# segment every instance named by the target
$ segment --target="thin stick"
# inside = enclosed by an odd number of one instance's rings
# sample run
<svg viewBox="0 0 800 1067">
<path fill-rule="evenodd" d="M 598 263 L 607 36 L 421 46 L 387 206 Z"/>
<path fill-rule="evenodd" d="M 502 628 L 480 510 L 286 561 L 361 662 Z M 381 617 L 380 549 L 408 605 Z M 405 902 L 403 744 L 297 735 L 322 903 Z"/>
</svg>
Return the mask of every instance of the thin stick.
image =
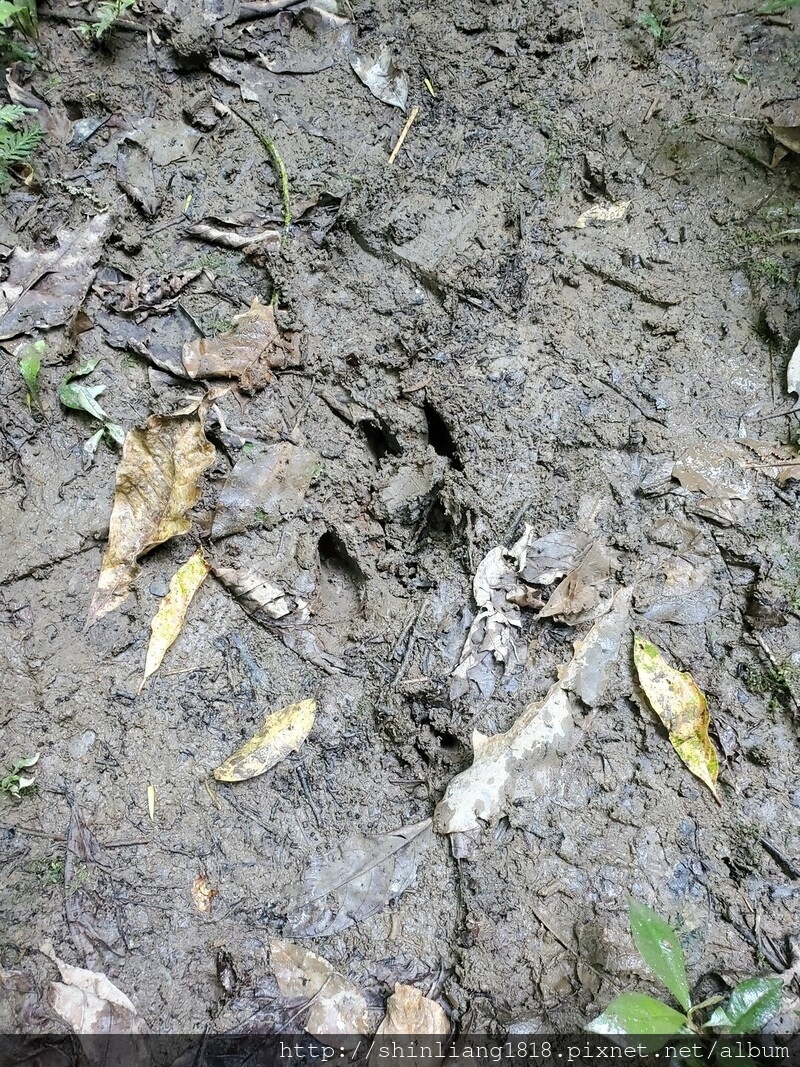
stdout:
<svg viewBox="0 0 800 1067">
<path fill-rule="evenodd" d="M 277 172 L 280 179 L 284 213 L 284 225 L 287 229 L 292 221 L 288 175 L 282 159 L 273 141 L 259 130 L 249 118 L 232 106 L 228 105 L 231 111 L 250 128 L 267 152 L 273 165 Z"/>
<path fill-rule="evenodd" d="M 419 106 L 414 106 L 400 134 L 397 142 L 388 160 L 387 166 L 392 165 L 398 154 L 408 134 L 413 123 L 419 112 Z"/>
</svg>

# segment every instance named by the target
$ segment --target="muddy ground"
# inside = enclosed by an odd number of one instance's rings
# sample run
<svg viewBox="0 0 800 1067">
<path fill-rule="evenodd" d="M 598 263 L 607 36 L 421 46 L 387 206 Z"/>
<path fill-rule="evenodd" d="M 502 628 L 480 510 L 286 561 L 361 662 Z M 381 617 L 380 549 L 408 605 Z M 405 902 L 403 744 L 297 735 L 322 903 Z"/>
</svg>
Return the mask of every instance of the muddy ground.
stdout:
<svg viewBox="0 0 800 1067">
<path fill-rule="evenodd" d="M 290 886 L 349 833 L 380 834 L 430 818 L 449 781 L 472 762 L 472 733 L 505 731 L 529 702 L 543 697 L 585 630 L 522 610 L 525 665 L 487 672 L 460 697 L 451 678 L 476 611 L 471 579 L 484 554 L 525 531 L 577 530 L 618 553 L 607 589 L 633 588 L 633 622 L 707 693 L 722 766 L 719 803 L 677 760 L 663 729 L 635 698 L 627 637 L 613 683 L 540 797 L 520 799 L 457 860 L 447 834 L 429 834 L 411 885 L 375 913 L 338 931 L 304 940 L 381 1007 L 399 980 L 433 995 L 461 1029 L 574 1031 L 626 987 L 657 991 L 629 940 L 625 894 L 642 897 L 677 925 L 699 994 L 710 995 L 744 976 L 784 972 L 798 928 L 800 804 L 797 755 L 800 580 L 796 482 L 751 462 L 720 461 L 705 488 L 676 480 L 673 465 L 690 449 L 725 451 L 741 438 L 788 444 L 798 430 L 784 371 L 800 330 L 797 245 L 800 193 L 796 155 L 771 165 L 775 144 L 766 127 L 791 108 L 798 65 L 798 11 L 768 16 L 741 2 L 654 6 L 662 37 L 638 21 L 646 8 L 615 0 L 530 5 L 519 2 L 354 3 L 348 33 L 312 33 L 296 8 L 243 22 L 221 4 L 141 4 L 96 48 L 74 29 L 91 11 L 43 5 L 36 60 L 15 68 L 14 78 L 67 120 L 67 135 L 45 137 L 28 184 L 19 173 L 2 201 L 2 250 L 53 247 L 54 235 L 111 212 L 79 335 L 48 331 L 40 413 L 29 409 L 14 353 L 22 337 L 4 340 L 2 431 L 2 764 L 40 752 L 36 789 L 19 801 L 0 795 L 2 873 L 0 963 L 44 988 L 57 972 L 38 947 L 49 940 L 60 959 L 107 973 L 156 1032 L 223 1031 L 297 1021 L 274 991 L 268 940 L 285 933 Z M 165 372 L 187 338 L 223 333 L 255 297 L 274 302 L 280 326 L 297 331 L 303 364 L 277 372 L 264 391 L 223 396 L 207 427 L 217 451 L 190 534 L 151 551 L 124 606 L 84 630 L 108 532 L 119 449 L 104 442 L 88 467 L 81 450 L 97 424 L 57 403 L 63 375 L 94 355 L 106 411 L 128 431 L 154 412 L 176 411 L 203 388 Z M 153 613 L 199 536 L 226 563 L 247 565 L 308 600 L 319 645 L 345 669 L 322 669 L 252 620 L 213 577 L 205 581 L 159 674 L 137 695 Z M 219 494 L 237 460 L 283 440 L 318 454 L 313 479 L 295 515 L 228 512 L 223 536 L 213 536 Z M 215 782 L 209 773 L 260 725 L 265 713 L 307 696 L 318 700 L 317 722 L 303 748 L 263 776 L 234 786 Z M 375 54 L 386 44 L 409 79 L 407 112 L 377 100 L 352 71 L 349 49 Z M 200 221 L 248 211 L 279 236 L 238 251 L 186 232 Z M 281 232 L 281 188 L 265 148 L 241 114 L 272 139 L 285 164 L 296 224 Z M 138 200 L 118 182 L 120 146 L 136 143 Z M 63 1030 L 45 1002 L 3 1026 Z M 588 207 L 632 201 L 624 219 L 577 227 Z M 190 887 L 202 871 L 218 893 L 209 914 L 193 905 Z M 221 951 L 233 962 L 239 985 L 226 1001 L 216 971 Z M 174 275 L 197 275 L 165 304 L 151 294 Z M 71 856 L 83 825 L 98 842 L 99 857 Z M 420 110 L 392 166 L 386 160 L 412 106 Z M 161 353 L 159 370 L 130 339 Z M 119 297 L 135 282 L 138 311 Z"/>
</svg>

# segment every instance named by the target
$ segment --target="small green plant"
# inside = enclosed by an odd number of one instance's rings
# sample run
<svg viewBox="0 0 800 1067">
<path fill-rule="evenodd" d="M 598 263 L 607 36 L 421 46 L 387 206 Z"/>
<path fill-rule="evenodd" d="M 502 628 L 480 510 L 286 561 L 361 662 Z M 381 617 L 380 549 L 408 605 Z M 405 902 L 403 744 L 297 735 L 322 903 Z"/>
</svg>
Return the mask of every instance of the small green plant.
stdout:
<svg viewBox="0 0 800 1067">
<path fill-rule="evenodd" d="M 773 714 L 785 707 L 790 707 L 796 698 L 796 694 L 800 693 L 800 670 L 790 663 L 785 663 L 772 666 L 764 670 L 748 670 L 744 677 L 745 684 L 755 694 L 768 696 L 767 711 Z"/>
<path fill-rule="evenodd" d="M 0 793 L 5 793 L 18 800 L 22 798 L 23 794 L 35 786 L 35 774 L 27 775 L 20 773 L 32 767 L 38 762 L 39 753 L 30 758 L 18 758 L 12 761 L 12 770 L 10 774 L 0 780 Z"/>
<path fill-rule="evenodd" d="M 79 24 L 78 31 L 86 37 L 90 37 L 99 42 L 104 36 L 127 11 L 134 7 L 136 0 L 101 0 L 96 9 L 97 18 L 94 22 Z"/>
<path fill-rule="evenodd" d="M 648 10 L 639 14 L 637 19 L 637 23 L 649 32 L 657 44 L 661 44 L 666 42 L 666 30 L 663 23 L 652 10 Z"/>
<path fill-rule="evenodd" d="M 753 977 L 738 984 L 727 997 L 714 996 L 698 1004 L 692 1004 L 683 950 L 674 929 L 653 910 L 633 897 L 629 897 L 629 914 L 632 935 L 636 946 L 644 961 L 672 995 L 682 1010 L 678 1010 L 661 1001 L 642 993 L 623 993 L 586 1027 L 588 1032 L 605 1035 L 636 1035 L 653 1039 L 647 1042 L 648 1052 L 657 1052 L 672 1036 L 721 1034 L 730 1035 L 759 1033 L 768 1022 L 780 1010 L 783 986 L 781 979 Z M 724 1042 L 714 1041 L 712 1049 L 720 1067 L 725 1067 L 733 1057 Z"/>
<path fill-rule="evenodd" d="M 24 0 L 18 3 L 13 3 L 8 0 L 0 0 L 0 31 L 7 32 L 16 29 L 29 38 L 36 37 L 38 22 L 35 0 Z"/>
<path fill-rule="evenodd" d="M 7 191 L 11 182 L 11 167 L 26 164 L 41 141 L 43 132 L 38 123 L 30 123 L 19 128 L 31 110 L 16 104 L 0 105 L 0 193 Z"/>
<path fill-rule="evenodd" d="M 39 378 L 42 362 L 42 356 L 45 350 L 45 343 L 42 339 L 36 342 L 26 343 L 17 350 L 19 357 L 19 369 L 26 386 L 28 407 L 33 406 L 41 410 L 39 382 Z"/>
</svg>

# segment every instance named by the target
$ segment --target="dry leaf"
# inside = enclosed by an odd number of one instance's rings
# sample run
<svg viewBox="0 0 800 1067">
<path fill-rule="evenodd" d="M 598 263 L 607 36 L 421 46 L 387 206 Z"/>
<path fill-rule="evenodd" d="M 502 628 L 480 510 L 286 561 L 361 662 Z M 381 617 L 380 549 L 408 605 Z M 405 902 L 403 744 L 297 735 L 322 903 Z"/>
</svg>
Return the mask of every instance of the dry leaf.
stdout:
<svg viewBox="0 0 800 1067">
<path fill-rule="evenodd" d="M 88 625 L 118 607 L 128 596 L 135 571 L 137 559 L 158 545 L 189 530 L 191 525 L 185 515 L 200 497 L 199 477 L 215 460 L 215 449 L 206 439 L 203 427 L 204 407 L 198 406 L 171 415 L 152 415 L 143 428 L 135 428 L 126 434 L 121 461 L 117 471 L 114 504 L 110 521 L 109 541 L 103 561 L 97 588 L 89 613 Z"/>
<path fill-rule="evenodd" d="M 94 268 L 100 256 L 111 216 L 108 212 L 96 215 L 81 229 L 60 231 L 57 235 L 57 248 L 24 250 L 18 245 L 9 261 L 9 275 L 0 285 L 0 341 L 39 329 L 47 329 L 71 323 L 79 310 L 94 276 Z"/>
<path fill-rule="evenodd" d="M 308 736 L 313 725 L 316 711 L 316 700 L 307 699 L 288 706 L 267 716 L 260 731 L 244 744 L 212 773 L 218 781 L 239 782 L 258 776 L 273 767 L 291 753 L 297 751 Z"/>
<path fill-rule="evenodd" d="M 376 1036 L 391 1035 L 447 1035 L 450 1031 L 450 1024 L 447 1016 L 438 1003 L 426 997 L 413 986 L 397 983 L 394 988 L 394 992 L 387 1002 L 385 1018 L 378 1028 Z"/>
<path fill-rule="evenodd" d="M 629 199 L 615 203 L 609 204 L 596 204 L 582 213 L 575 222 L 576 228 L 584 228 L 590 223 L 618 222 L 624 220 L 627 216 L 632 204 Z"/>
<path fill-rule="evenodd" d="M 169 589 L 151 623 L 151 637 L 149 642 L 143 679 L 140 688 L 140 692 L 146 681 L 159 667 L 166 653 L 180 633 L 188 609 L 195 594 L 211 569 L 204 557 L 202 549 L 198 549 L 190 559 L 179 568 L 170 581 Z"/>
<path fill-rule="evenodd" d="M 582 554 L 575 568 L 571 570 L 553 592 L 538 618 L 556 617 L 571 625 L 581 622 L 591 621 L 608 608 L 608 602 L 601 599 L 599 589 L 619 566 L 618 555 L 598 540 Z"/>
<path fill-rule="evenodd" d="M 358 833 L 351 834 L 335 845 L 330 856 L 324 859 L 314 857 L 300 884 L 289 889 L 287 930 L 297 936 L 326 936 L 336 933 L 378 912 L 403 893 L 414 882 L 422 851 L 430 844 L 431 819 L 402 828 L 391 833 L 368 836 Z"/>
<path fill-rule="evenodd" d="M 302 998 L 309 1002 L 309 1011 L 304 1030 L 315 1036 L 357 1035 L 371 1032 L 367 1002 L 357 987 L 333 968 L 326 960 L 309 950 L 288 941 L 272 939 L 270 943 L 270 960 L 280 992 L 285 996 Z"/>
<path fill-rule="evenodd" d="M 692 773 L 709 787 L 718 803 L 717 784 L 719 765 L 718 757 L 709 737 L 710 715 L 706 699 L 689 673 L 679 671 L 669 665 L 657 647 L 639 635 L 634 636 L 634 659 L 639 681 L 650 705 L 669 732 L 669 739 L 676 752 Z"/>
<path fill-rule="evenodd" d="M 246 391 L 255 391 L 264 388 L 271 378 L 271 369 L 299 365 L 299 354 L 294 337 L 283 338 L 276 323 L 272 305 L 264 305 L 255 297 L 250 310 L 234 317 L 232 330 L 213 338 L 201 338 L 187 342 L 183 347 L 182 359 L 187 375 L 193 379 L 220 377 L 238 379 L 241 388 Z"/>
<path fill-rule="evenodd" d="M 214 900 L 219 894 L 219 890 L 212 887 L 207 875 L 203 870 L 194 878 L 190 891 L 192 902 L 197 911 L 203 914 L 211 914 Z"/>
<path fill-rule="evenodd" d="M 58 958 L 49 944 L 41 946 L 41 951 L 57 964 L 63 981 L 51 983 L 48 992 L 48 1001 L 59 1017 L 78 1034 L 146 1034 L 149 1030 L 130 1000 L 103 974 L 68 965 Z"/>
<path fill-rule="evenodd" d="M 434 813 L 434 827 L 439 833 L 462 834 L 474 833 L 483 823 L 493 824 L 501 815 L 510 813 L 516 800 L 524 796 L 540 796 L 550 788 L 551 772 L 577 739 L 576 706 L 572 691 L 598 703 L 602 699 L 608 680 L 609 669 L 618 658 L 621 639 L 627 624 L 631 593 L 624 588 L 615 595 L 610 611 L 593 625 L 586 638 L 577 643 L 574 658 L 560 672 L 560 679 L 550 690 L 542 703 L 529 705 L 507 732 L 488 737 L 477 731 L 473 735 L 474 760 L 471 766 L 452 780 Z"/>
</svg>

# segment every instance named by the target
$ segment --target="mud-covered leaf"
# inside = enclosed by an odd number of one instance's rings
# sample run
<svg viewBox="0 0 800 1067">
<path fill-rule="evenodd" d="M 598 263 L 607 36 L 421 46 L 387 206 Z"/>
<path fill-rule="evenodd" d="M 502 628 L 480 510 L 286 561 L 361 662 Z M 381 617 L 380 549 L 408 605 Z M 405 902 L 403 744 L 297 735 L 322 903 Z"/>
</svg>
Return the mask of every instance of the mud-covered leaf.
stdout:
<svg viewBox="0 0 800 1067">
<path fill-rule="evenodd" d="M 310 626 L 311 616 L 308 604 L 304 599 L 289 594 L 255 572 L 220 566 L 212 562 L 214 576 L 232 593 L 249 616 L 262 625 L 267 626 L 286 646 L 330 675 L 346 670 L 343 662 L 327 652 Z"/>
<path fill-rule="evenodd" d="M 148 1029 L 130 999 L 111 982 L 105 974 L 72 966 L 59 959 L 49 945 L 43 945 L 41 951 L 56 963 L 61 973 L 62 982 L 52 982 L 47 995 L 50 1005 L 60 1018 L 78 1034 L 147 1034 Z"/>
<path fill-rule="evenodd" d="M 632 205 L 632 201 L 624 200 L 615 203 L 605 204 L 595 204 L 580 215 L 575 224 L 576 228 L 585 228 L 590 224 L 598 224 L 621 221 L 626 218 Z"/>
<path fill-rule="evenodd" d="M 357 54 L 352 57 L 351 62 L 352 69 L 375 97 L 385 103 L 405 111 L 407 100 L 409 83 L 407 73 L 396 65 L 393 59 L 391 49 L 385 45 L 377 55 L 365 54 Z"/>
<path fill-rule="evenodd" d="M 370 1019 L 367 1002 L 357 986 L 335 970 L 329 962 L 310 950 L 285 940 L 271 939 L 270 944 L 270 961 L 281 994 L 288 997 L 302 998 L 310 1005 L 304 1029 L 313 1035 L 358 1035 L 370 1032 Z"/>
<path fill-rule="evenodd" d="M 781 1006 L 784 986 L 781 978 L 765 978 L 755 977 L 743 981 L 734 988 L 725 1004 L 716 1009 L 707 1025 L 719 1029 L 728 1034 L 758 1034 L 778 1012 Z"/>
<path fill-rule="evenodd" d="M 608 601 L 601 598 L 601 590 L 619 565 L 619 555 L 598 540 L 581 554 L 576 564 L 556 587 L 546 605 L 539 614 L 538 618 L 556 618 L 571 625 L 592 620 L 607 609 Z"/>
<path fill-rule="evenodd" d="M 101 253 L 104 239 L 110 223 L 110 212 L 94 215 L 81 229 L 59 231 L 55 248 L 26 250 L 19 245 L 10 258 L 8 276 L 0 285 L 0 341 L 39 329 L 47 329 L 71 323 L 81 306 L 94 276 L 94 268 Z"/>
<path fill-rule="evenodd" d="M 156 188 L 152 156 L 145 146 L 126 139 L 120 143 L 117 150 L 116 171 L 117 183 L 147 218 L 153 218 L 157 215 L 164 198 L 158 195 Z"/>
<path fill-rule="evenodd" d="M 644 1038 L 650 1036 L 659 1037 L 663 1036 L 664 1040 L 646 1043 L 648 1052 L 652 1053 L 663 1047 L 668 1037 L 689 1032 L 686 1017 L 667 1005 L 647 995 L 639 993 L 624 993 L 610 1003 L 603 1013 L 588 1024 L 585 1029 L 591 1033 L 606 1035 L 636 1035 Z"/>
<path fill-rule="evenodd" d="M 202 549 L 198 549 L 190 559 L 180 567 L 171 579 L 168 591 L 151 623 L 151 635 L 147 652 L 143 679 L 140 688 L 159 667 L 166 653 L 176 639 L 183 626 L 187 611 L 195 594 L 210 571 L 210 567 L 203 554 Z"/>
<path fill-rule="evenodd" d="M 249 310 L 234 317 L 232 330 L 214 337 L 197 339 L 187 342 L 183 349 L 182 360 L 187 375 L 194 380 L 218 377 L 237 379 L 244 391 L 256 391 L 264 388 L 271 378 L 271 369 L 299 365 L 300 359 L 295 337 L 281 334 L 276 322 L 272 305 L 264 305 L 256 297 Z"/>
<path fill-rule="evenodd" d="M 560 678 L 541 703 L 529 705 L 505 733 L 487 737 L 476 730 L 473 736 L 474 760 L 472 766 L 452 779 L 434 813 L 434 827 L 439 833 L 460 834 L 474 833 L 482 823 L 493 824 L 501 815 L 510 813 L 521 798 L 540 796 L 550 787 L 550 780 L 564 754 L 573 746 L 578 735 L 574 691 L 583 692 L 594 701 L 601 701 L 608 679 L 608 667 L 617 660 L 622 636 L 625 630 L 630 606 L 630 591 L 624 588 L 616 594 L 610 612 L 595 623 L 583 641 L 578 643 L 575 656 L 560 672 Z"/>
<path fill-rule="evenodd" d="M 710 715 L 706 698 L 688 673 L 678 671 L 669 665 L 657 647 L 638 634 L 634 639 L 634 660 L 639 681 L 649 704 L 667 729 L 674 749 L 692 773 L 708 786 L 719 803 L 717 784 L 719 760 L 709 736 Z"/>
<path fill-rule="evenodd" d="M 691 999 L 686 973 L 684 953 L 677 937 L 671 926 L 652 909 L 637 899 L 629 896 L 629 915 L 633 940 L 644 961 L 653 972 L 672 994 L 686 1012 L 691 1008 Z"/>
<path fill-rule="evenodd" d="M 135 571 L 137 559 L 157 545 L 188 531 L 191 525 L 186 513 L 198 502 L 200 491 L 198 483 L 201 475 L 214 462 L 215 449 L 206 439 L 203 427 L 203 406 L 168 415 L 152 415 L 143 428 L 133 428 L 125 437 L 121 462 L 117 471 L 115 497 L 110 523 L 108 546 L 103 560 L 97 589 L 89 613 L 90 624 L 119 606 L 128 596 Z"/>
<path fill-rule="evenodd" d="M 338 932 L 377 913 L 398 897 L 414 882 L 423 851 L 428 847 L 431 837 L 431 819 L 401 828 L 391 833 L 369 836 L 357 832 L 349 835 L 335 845 L 328 857 L 314 857 L 299 884 L 290 888 L 287 906 L 287 931 L 298 936 L 327 936 Z"/>
<path fill-rule="evenodd" d="M 21 345 L 16 351 L 19 369 L 26 386 L 28 403 L 38 408 L 40 407 L 40 394 L 39 379 L 42 363 L 42 357 L 45 351 L 45 342 L 40 340 Z"/>
<path fill-rule="evenodd" d="M 394 992 L 387 1001 L 385 1017 L 378 1028 L 376 1036 L 391 1035 L 445 1035 L 450 1033 L 450 1025 L 447 1015 L 438 1003 L 423 995 L 421 991 L 410 985 L 395 983 Z"/>
<path fill-rule="evenodd" d="M 22 62 L 16 62 L 7 70 L 6 87 L 9 96 L 12 101 L 36 113 L 36 120 L 49 137 L 63 144 L 68 143 L 71 137 L 73 125 L 65 111 L 59 107 L 52 108 L 30 90 L 22 85 L 25 68 Z"/>
<path fill-rule="evenodd" d="M 213 771 L 213 775 L 218 781 L 239 782 L 258 776 L 273 767 L 291 753 L 299 749 L 308 736 L 313 726 L 316 710 L 316 700 L 307 699 L 295 703 L 268 715 L 261 729 L 249 740 Z"/>
<path fill-rule="evenodd" d="M 314 475 L 319 468 L 320 458 L 316 452 L 285 442 L 279 442 L 264 448 L 257 447 L 237 461 L 219 492 L 212 528 L 212 537 L 217 538 L 244 531 L 255 525 L 270 528 L 291 517 L 298 511 Z"/>
<path fill-rule="evenodd" d="M 93 969 L 104 966 L 109 960 L 118 960 L 127 950 L 119 925 L 118 887 L 113 874 L 113 862 L 104 852 L 99 842 L 87 825 L 77 805 L 73 803 L 67 840 L 64 868 L 64 907 L 71 937 L 77 951 L 88 968 Z"/>
</svg>

